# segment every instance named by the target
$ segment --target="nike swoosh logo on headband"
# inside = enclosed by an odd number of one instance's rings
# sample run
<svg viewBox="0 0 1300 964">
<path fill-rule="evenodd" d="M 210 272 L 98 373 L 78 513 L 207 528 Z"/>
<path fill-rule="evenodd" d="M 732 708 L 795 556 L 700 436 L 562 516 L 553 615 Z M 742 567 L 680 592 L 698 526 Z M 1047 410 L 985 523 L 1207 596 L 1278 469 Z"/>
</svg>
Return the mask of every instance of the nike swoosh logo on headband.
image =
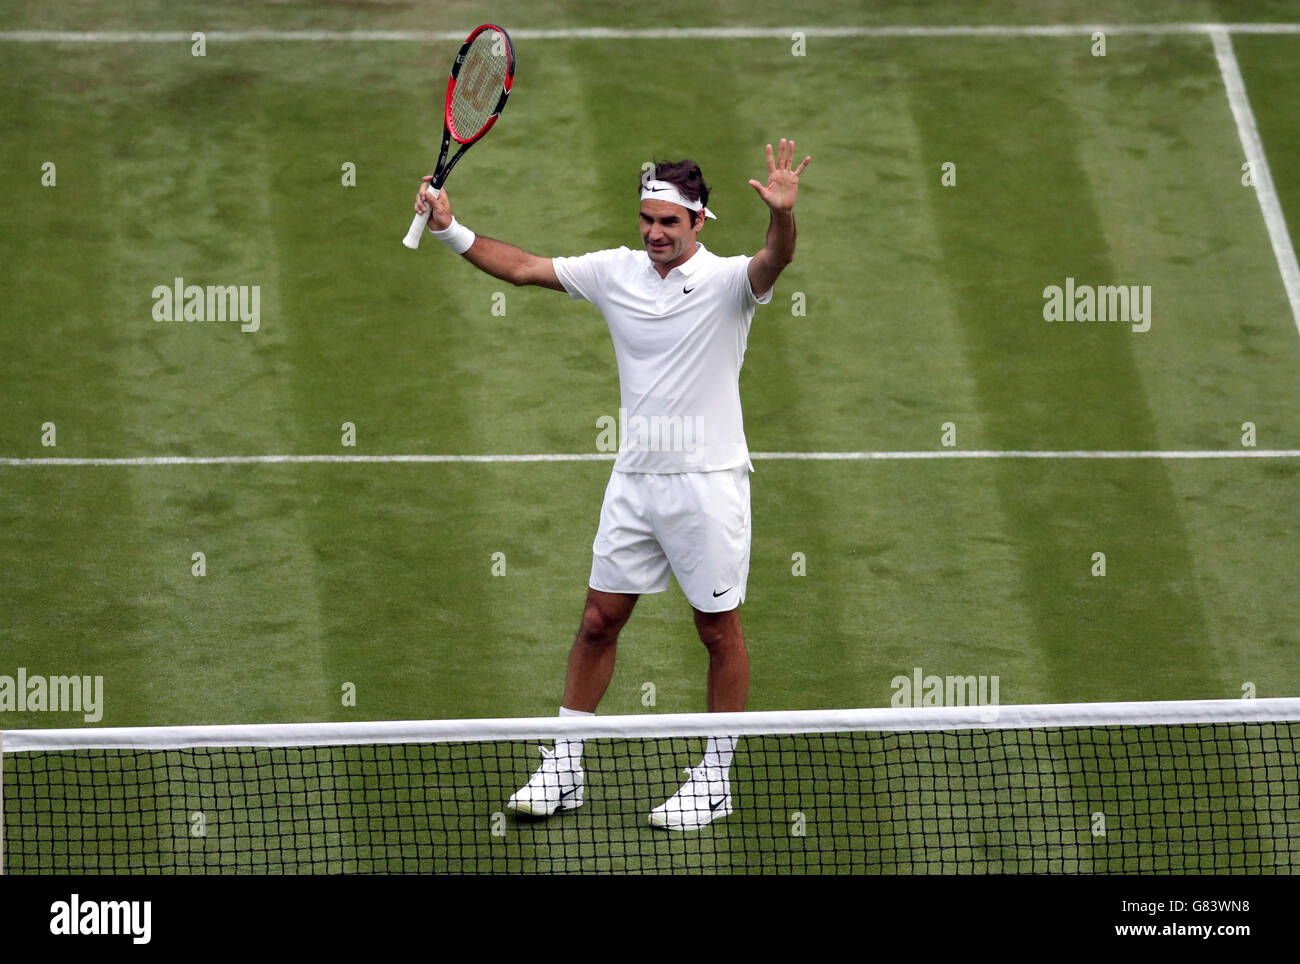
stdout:
<svg viewBox="0 0 1300 964">
<path fill-rule="evenodd" d="M 658 193 L 670 190 L 669 188 L 646 188 L 646 190 L 652 193 Z"/>
</svg>

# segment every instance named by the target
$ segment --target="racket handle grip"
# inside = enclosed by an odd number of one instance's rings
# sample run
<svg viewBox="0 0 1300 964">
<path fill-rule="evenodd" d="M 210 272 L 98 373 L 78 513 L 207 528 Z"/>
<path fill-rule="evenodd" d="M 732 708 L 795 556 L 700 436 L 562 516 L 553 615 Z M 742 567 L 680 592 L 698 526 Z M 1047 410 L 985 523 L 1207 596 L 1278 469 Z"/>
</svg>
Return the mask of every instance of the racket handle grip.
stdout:
<svg viewBox="0 0 1300 964">
<path fill-rule="evenodd" d="M 416 214 L 407 233 L 402 242 L 405 247 L 414 250 L 418 248 L 429 219 L 431 212 L 431 208 L 427 208 L 424 214 Z M 433 188 L 434 196 L 437 197 L 437 189 Z"/>
</svg>

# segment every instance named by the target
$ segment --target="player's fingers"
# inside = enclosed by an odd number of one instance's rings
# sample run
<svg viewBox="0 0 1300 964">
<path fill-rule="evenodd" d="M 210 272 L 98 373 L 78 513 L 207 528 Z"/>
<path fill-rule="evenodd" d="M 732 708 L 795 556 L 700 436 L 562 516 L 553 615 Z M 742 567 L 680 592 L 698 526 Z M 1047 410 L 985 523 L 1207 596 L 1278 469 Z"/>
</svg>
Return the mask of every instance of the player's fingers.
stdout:
<svg viewBox="0 0 1300 964">
<path fill-rule="evenodd" d="M 811 160 L 811 156 L 806 156 L 795 173 L 796 173 L 796 176 L 800 175 L 809 164 Z"/>
<path fill-rule="evenodd" d="M 764 186 L 755 180 L 752 179 L 747 182 L 756 190 L 760 197 L 764 197 Z"/>
<path fill-rule="evenodd" d="M 778 157 L 778 169 L 789 169 L 790 151 L 794 142 L 788 142 L 783 137 L 780 142 L 780 149 Z"/>
<path fill-rule="evenodd" d="M 766 159 L 768 171 L 770 175 L 776 168 L 774 158 L 772 145 L 770 143 L 766 145 Z"/>
<path fill-rule="evenodd" d="M 422 182 L 417 192 L 417 196 L 415 204 L 415 209 L 417 213 L 423 213 L 427 202 L 426 191 L 434 175 L 429 175 L 422 178 Z"/>
</svg>

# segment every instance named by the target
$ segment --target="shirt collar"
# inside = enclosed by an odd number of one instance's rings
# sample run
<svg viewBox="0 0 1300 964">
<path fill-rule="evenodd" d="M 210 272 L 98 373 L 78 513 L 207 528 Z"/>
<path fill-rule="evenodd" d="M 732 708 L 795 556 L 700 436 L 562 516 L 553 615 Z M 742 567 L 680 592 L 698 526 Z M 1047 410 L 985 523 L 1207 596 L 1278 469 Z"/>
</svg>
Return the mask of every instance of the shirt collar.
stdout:
<svg viewBox="0 0 1300 964">
<path fill-rule="evenodd" d="M 670 275 L 675 271 L 686 277 L 692 276 L 702 265 L 706 256 L 710 254 L 702 242 L 696 241 L 696 253 L 683 263 L 670 270 Z M 658 273 L 649 257 L 648 253 L 643 251 L 645 258 L 646 270 L 654 274 L 658 278 Z"/>
</svg>

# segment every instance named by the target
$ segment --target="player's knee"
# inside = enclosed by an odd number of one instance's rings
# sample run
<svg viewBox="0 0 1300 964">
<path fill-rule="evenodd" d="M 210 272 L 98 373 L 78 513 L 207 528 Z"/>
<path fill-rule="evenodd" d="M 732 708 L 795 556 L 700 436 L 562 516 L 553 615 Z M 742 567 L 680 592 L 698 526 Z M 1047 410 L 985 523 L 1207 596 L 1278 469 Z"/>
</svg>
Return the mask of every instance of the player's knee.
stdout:
<svg viewBox="0 0 1300 964">
<path fill-rule="evenodd" d="M 724 622 L 701 622 L 697 624 L 700 640 L 711 653 L 725 653 L 731 651 L 740 641 L 739 633 L 733 630 L 731 626 Z"/>
<path fill-rule="evenodd" d="M 585 608 L 579 634 L 579 640 L 587 645 L 597 646 L 608 645 L 616 642 L 621 626 L 620 622 L 612 618 L 597 606 L 589 603 Z"/>
</svg>

